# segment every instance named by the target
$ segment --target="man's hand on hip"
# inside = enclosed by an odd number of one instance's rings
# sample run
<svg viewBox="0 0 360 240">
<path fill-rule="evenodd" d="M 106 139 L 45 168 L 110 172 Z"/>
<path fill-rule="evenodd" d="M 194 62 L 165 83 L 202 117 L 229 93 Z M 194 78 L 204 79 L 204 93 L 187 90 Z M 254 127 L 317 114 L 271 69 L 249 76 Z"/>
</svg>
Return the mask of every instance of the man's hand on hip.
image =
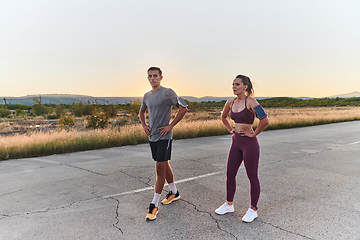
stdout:
<svg viewBox="0 0 360 240">
<path fill-rule="evenodd" d="M 162 131 L 159 133 L 164 136 L 165 135 L 172 130 L 173 126 L 172 128 L 172 125 L 166 125 L 168 126 L 157 128 Z"/>
</svg>

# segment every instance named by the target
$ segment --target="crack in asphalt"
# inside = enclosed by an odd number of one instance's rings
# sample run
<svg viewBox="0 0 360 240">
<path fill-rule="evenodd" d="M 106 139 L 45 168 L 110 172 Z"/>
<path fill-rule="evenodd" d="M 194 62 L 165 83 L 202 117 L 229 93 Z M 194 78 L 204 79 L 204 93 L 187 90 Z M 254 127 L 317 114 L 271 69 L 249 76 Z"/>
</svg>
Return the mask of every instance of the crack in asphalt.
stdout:
<svg viewBox="0 0 360 240">
<path fill-rule="evenodd" d="M 149 178 L 147 178 L 147 182 L 144 183 L 148 185 L 148 186 L 152 186 L 150 183 L 151 179 Z"/>
<path fill-rule="evenodd" d="M 70 207 L 74 204 L 82 203 L 85 202 L 95 200 L 101 199 L 98 197 L 93 197 L 95 198 L 91 198 L 78 201 L 74 202 L 73 202 L 55 207 L 50 207 L 43 209 L 32 211 L 20 213 L 16 213 L 9 215 L 5 214 L 1 215 L 4 216 L 1 218 L 0 216 L 0 220 L 1 219 L 18 216 L 25 215 L 42 213 L 46 213 L 52 211 L 54 211 L 60 209 L 64 209 Z"/>
<path fill-rule="evenodd" d="M 119 222 L 119 211 L 118 213 L 120 203 L 119 200 L 112 197 L 107 198 L 110 199 L 117 201 L 115 202 L 117 202 L 116 211 L 116 215 L 115 217 L 116 221 L 112 226 L 119 230 L 122 233 L 120 234 L 124 234 L 121 228 L 120 229 L 117 225 Z"/>
<path fill-rule="evenodd" d="M 230 235 L 236 239 L 238 239 L 235 235 L 230 232 L 227 231 L 221 228 L 220 223 L 219 225 L 220 220 L 216 219 L 212 214 L 212 213 L 205 211 L 199 210 L 196 205 L 186 200 L 182 199 L 179 200 L 187 203 L 188 203 L 188 204 L 193 206 L 196 211 L 199 212 L 207 214 L 214 220 L 216 224 L 218 229 L 223 232 L 224 232 L 229 235 Z"/>
<path fill-rule="evenodd" d="M 0 216 L 0 219 L 2 219 L 19 216 L 24 215 L 34 214 L 45 213 L 52 211 L 58 210 L 59 209 L 63 209 L 71 207 L 73 204 L 77 204 L 82 203 L 88 201 L 98 200 L 101 198 L 97 197 L 96 198 L 92 198 L 79 201 L 75 202 L 71 202 L 71 203 L 55 207 L 51 208 L 50 207 L 42 210 L 30 211 L 29 212 L 12 214 L 13 215 L 3 214 L 4 215 Z M 117 229 L 122 233 L 120 234 L 124 234 L 121 228 L 116 225 L 119 223 L 119 208 L 120 202 L 116 198 L 110 197 L 105 199 L 111 199 L 116 201 L 117 203 L 116 207 L 115 216 L 116 221 L 112 226 Z"/>
<path fill-rule="evenodd" d="M 88 201 L 97 200 L 101 198 L 102 197 L 97 196 L 91 198 L 78 201 L 55 207 L 50 207 L 40 210 L 38 210 L 20 213 L 6 214 L 4 214 L 0 215 L 0 219 L 3 219 L 18 216 L 32 214 L 45 213 L 50 211 L 54 211 L 59 209 L 63 209 L 69 207 L 70 207 L 74 204 L 80 203 Z M 76 168 L 99 175 L 103 176 L 107 176 L 106 175 L 99 173 L 94 172 L 89 170 L 67 164 L 62 164 L 60 165 L 65 165 L 71 167 Z M 138 180 L 148 186 L 153 187 L 149 182 L 152 180 L 149 177 L 147 182 L 145 182 L 140 179 Z M 123 172 L 125 171 L 119 171 L 122 173 L 133 178 L 138 179 L 138 177 L 130 175 L 130 174 Z M 14 193 L 23 191 L 21 190 L 17 191 L 16 191 L 0 195 L 0 197 L 3 196 Z M 109 197 L 104 199 L 109 199 L 109 198 L 113 199 L 117 201 L 115 198 Z M 117 217 L 116 217 L 118 220 L 118 212 L 115 213 L 117 213 Z M 119 230 L 122 232 L 121 228 Z M 117 228 L 116 226 L 113 227 Z"/>
<path fill-rule="evenodd" d="M 8 192 L 0 195 L 0 197 L 1 197 L 12 194 L 17 193 L 22 191 L 22 189 L 19 190 L 11 192 Z"/>
<path fill-rule="evenodd" d="M 95 174 L 102 176 L 107 176 L 106 174 L 98 173 L 87 169 L 71 165 L 72 164 L 60 164 L 66 166 L 67 166 L 78 169 L 82 170 Z"/>
<path fill-rule="evenodd" d="M 121 174 L 122 172 L 123 174 L 135 179 L 137 179 L 142 183 L 143 183 L 148 186 L 150 187 L 154 187 L 155 186 L 148 183 L 152 180 L 149 178 L 147 178 L 147 182 L 143 181 L 141 177 L 135 176 L 130 175 L 132 174 L 127 173 L 122 170 L 120 170 Z"/>
<path fill-rule="evenodd" d="M 264 224 L 270 225 L 270 226 L 285 232 L 301 237 L 312 240 L 316 240 L 313 238 L 311 238 L 307 236 L 297 233 L 290 231 L 286 229 L 282 228 L 278 226 L 276 226 L 270 223 L 259 220 L 258 221 Z"/>
</svg>

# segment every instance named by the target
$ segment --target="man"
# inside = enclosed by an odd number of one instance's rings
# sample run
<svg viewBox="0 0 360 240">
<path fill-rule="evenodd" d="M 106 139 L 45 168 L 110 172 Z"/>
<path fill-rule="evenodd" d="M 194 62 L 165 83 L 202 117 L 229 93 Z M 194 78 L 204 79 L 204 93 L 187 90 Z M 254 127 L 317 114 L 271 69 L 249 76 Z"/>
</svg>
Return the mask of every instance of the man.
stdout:
<svg viewBox="0 0 360 240">
<path fill-rule="evenodd" d="M 142 126 L 145 132 L 149 137 L 149 142 L 153 158 L 156 162 L 156 177 L 154 197 L 150 204 L 148 213 L 145 218 L 147 220 L 155 220 L 158 213 L 158 203 L 166 180 L 169 186 L 170 190 L 165 199 L 162 200 L 161 204 L 169 204 L 176 200 L 180 199 L 180 195 L 175 185 L 173 172 L 169 162 L 171 157 L 172 139 L 172 128 L 183 118 L 187 111 L 187 105 L 184 100 L 177 96 L 175 92 L 172 89 L 161 86 L 161 81 L 163 78 L 161 69 L 157 67 L 150 67 L 148 70 L 148 79 L 152 89 L 144 95 L 139 115 Z M 180 107 L 173 121 L 169 124 L 173 105 Z M 149 109 L 149 124 L 146 124 L 146 110 Z"/>
</svg>

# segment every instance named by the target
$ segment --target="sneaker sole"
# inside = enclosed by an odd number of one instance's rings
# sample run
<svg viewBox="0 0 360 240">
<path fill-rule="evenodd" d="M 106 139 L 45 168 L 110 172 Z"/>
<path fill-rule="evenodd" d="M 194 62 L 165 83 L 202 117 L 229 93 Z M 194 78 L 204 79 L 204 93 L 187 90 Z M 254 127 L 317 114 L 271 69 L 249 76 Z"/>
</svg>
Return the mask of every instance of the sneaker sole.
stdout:
<svg viewBox="0 0 360 240">
<path fill-rule="evenodd" d="M 161 202 L 162 205 L 167 205 L 172 203 L 172 202 L 180 199 L 180 196 L 177 197 L 173 199 L 167 203 L 163 203 Z"/>
<path fill-rule="evenodd" d="M 146 221 L 152 221 L 156 219 L 156 217 L 155 217 L 151 219 L 150 218 L 146 218 Z"/>
<path fill-rule="evenodd" d="M 249 221 L 241 220 L 246 223 L 250 223 L 254 221 L 257 217 L 256 217 L 251 221 Z"/>
<path fill-rule="evenodd" d="M 215 211 L 215 213 L 219 215 L 223 215 L 227 213 L 233 213 L 235 211 L 228 211 L 224 213 L 219 213 Z"/>
<path fill-rule="evenodd" d="M 146 221 L 152 221 L 156 219 L 157 217 L 158 211 L 154 218 L 149 219 L 151 218 L 145 218 Z"/>
</svg>

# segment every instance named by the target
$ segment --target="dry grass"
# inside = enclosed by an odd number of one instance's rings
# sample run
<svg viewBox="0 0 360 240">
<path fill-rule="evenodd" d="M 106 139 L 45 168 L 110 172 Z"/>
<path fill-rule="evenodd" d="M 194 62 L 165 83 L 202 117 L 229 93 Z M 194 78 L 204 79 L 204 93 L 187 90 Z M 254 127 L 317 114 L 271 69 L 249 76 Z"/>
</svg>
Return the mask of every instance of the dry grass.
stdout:
<svg viewBox="0 0 360 240">
<path fill-rule="evenodd" d="M 266 109 L 268 115 L 270 120 L 270 123 L 267 129 L 269 130 L 283 128 L 287 128 L 308 126 L 315 125 L 333 123 L 347 121 L 360 120 L 360 107 L 311 107 L 307 108 L 272 108 Z"/>
<path fill-rule="evenodd" d="M 3 137 L 0 138 L 0 159 L 19 158 L 33 157 L 79 151 L 104 148 L 138 144 L 147 142 L 148 140 L 140 125 L 133 125 L 129 126 L 125 126 L 117 130 L 109 129 L 83 131 L 71 130 L 62 130 L 47 132 L 39 132 L 23 135 L 15 135 Z"/>
<path fill-rule="evenodd" d="M 19 135 L 17 134 L 0 137 L 0 159 L 7 159 L 33 157 L 87 150 L 121 146 L 135 144 L 146 143 L 148 139 L 141 126 L 138 124 L 126 126 L 107 128 L 108 129 L 81 131 L 77 130 L 60 130 L 44 132 L 42 131 Z M 270 119 L 270 123 L 266 130 L 299 127 L 337 122 L 346 121 L 360 120 L 360 107 L 326 107 L 322 108 L 270 108 L 266 110 Z M 216 110 L 209 112 L 189 112 L 183 120 L 174 128 L 174 139 L 182 139 L 209 136 L 229 134 L 220 119 L 221 110 Z M 254 125 L 256 128 L 257 122 Z"/>
<path fill-rule="evenodd" d="M 265 109 L 274 124 L 286 122 L 303 121 L 310 121 L 328 119 L 336 120 L 340 119 L 349 118 L 360 118 L 360 107 L 320 107 L 314 108 L 273 108 Z"/>
<path fill-rule="evenodd" d="M 174 131 L 174 139 L 183 139 L 201 137 L 210 136 L 214 136 L 227 134 L 229 133 L 227 129 L 226 129 L 219 118 L 215 119 L 209 120 L 200 120 L 189 122 L 184 121 L 179 123 L 175 128 Z"/>
</svg>

